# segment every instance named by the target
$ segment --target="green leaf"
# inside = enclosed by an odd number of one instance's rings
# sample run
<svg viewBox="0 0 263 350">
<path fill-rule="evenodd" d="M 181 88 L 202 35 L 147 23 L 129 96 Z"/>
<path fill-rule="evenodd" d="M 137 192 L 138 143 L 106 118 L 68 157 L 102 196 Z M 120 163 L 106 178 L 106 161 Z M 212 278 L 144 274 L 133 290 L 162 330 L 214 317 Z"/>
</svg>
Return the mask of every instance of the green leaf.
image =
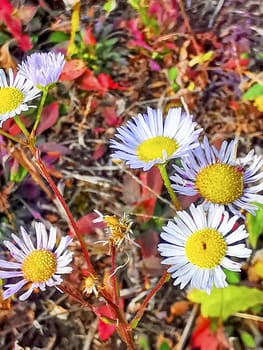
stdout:
<svg viewBox="0 0 263 350">
<path fill-rule="evenodd" d="M 159 350 L 171 350 L 171 348 L 166 341 L 163 341 L 159 348 Z"/>
<path fill-rule="evenodd" d="M 100 319 L 105 323 L 111 325 L 116 325 L 117 321 L 116 323 L 116 320 L 111 319 L 105 316 L 100 316 Z"/>
<path fill-rule="evenodd" d="M 107 0 L 103 6 L 104 11 L 108 12 L 109 13 L 115 9 L 117 5 L 117 4 L 116 0 Z"/>
<path fill-rule="evenodd" d="M 53 43 L 60 43 L 65 41 L 69 39 L 69 35 L 61 31 L 56 31 L 52 33 L 51 33 L 48 39 L 48 42 Z"/>
<path fill-rule="evenodd" d="M 2 32 L 0 32 L 0 45 L 2 45 L 7 41 L 11 39 L 12 38 L 8 35 Z"/>
<path fill-rule="evenodd" d="M 239 333 L 242 341 L 243 343 L 246 347 L 255 348 L 256 344 L 253 336 L 249 333 L 245 331 L 240 331 Z"/>
<path fill-rule="evenodd" d="M 249 235 L 249 241 L 252 247 L 252 248 L 256 248 L 258 238 L 263 232 L 263 204 L 257 203 L 253 203 L 260 208 L 256 211 L 256 215 L 253 215 L 249 213 L 248 212 L 246 216 L 247 220 L 247 228 Z"/>
<path fill-rule="evenodd" d="M 198 55 L 192 58 L 194 59 L 190 60 L 189 65 L 191 67 L 192 67 L 197 64 L 201 64 L 205 62 L 210 60 L 213 56 L 214 52 L 213 51 L 209 51 L 203 54 Z"/>
<path fill-rule="evenodd" d="M 242 97 L 243 100 L 254 100 L 255 98 L 263 95 L 263 85 L 261 84 L 256 83 L 245 92 Z"/>
<path fill-rule="evenodd" d="M 139 349 L 142 350 L 150 350 L 149 340 L 147 335 L 142 334 L 140 335 L 139 335 L 138 339 L 137 343 L 138 341 Z"/>
<path fill-rule="evenodd" d="M 128 2 L 135 10 L 139 10 L 140 8 L 140 0 L 128 0 Z"/>
<path fill-rule="evenodd" d="M 26 169 L 19 164 L 18 169 L 19 170 L 15 171 L 11 170 L 10 179 L 12 182 L 19 183 L 22 181 L 27 174 L 28 173 L 27 169 Z"/>
<path fill-rule="evenodd" d="M 250 308 L 256 305 L 263 303 L 263 291 L 254 288 L 250 288 L 243 286 L 228 286 L 228 287 L 221 289 L 214 288 L 209 296 L 205 291 L 195 290 L 188 294 L 188 299 L 193 302 L 200 303 L 201 305 L 201 312 L 204 317 L 222 317 L 223 320 L 225 320 L 232 314 L 241 311 L 245 311 Z"/>
<path fill-rule="evenodd" d="M 168 73 L 168 77 L 171 82 L 174 82 L 176 79 L 178 74 L 178 70 L 177 67 L 173 67 L 169 69 Z"/>
<path fill-rule="evenodd" d="M 229 284 L 238 284 L 240 281 L 240 275 L 239 273 L 235 271 L 231 271 L 226 269 L 223 269 L 225 274 L 226 274 L 226 279 Z"/>
</svg>

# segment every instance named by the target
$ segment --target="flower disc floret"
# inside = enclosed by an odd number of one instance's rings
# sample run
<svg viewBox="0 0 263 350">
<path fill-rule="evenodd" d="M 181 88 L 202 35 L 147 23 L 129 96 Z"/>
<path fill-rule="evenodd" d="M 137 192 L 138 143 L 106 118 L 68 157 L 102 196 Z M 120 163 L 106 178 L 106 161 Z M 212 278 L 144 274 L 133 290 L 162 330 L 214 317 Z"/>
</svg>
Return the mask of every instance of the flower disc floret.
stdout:
<svg viewBox="0 0 263 350">
<path fill-rule="evenodd" d="M 226 249 L 227 245 L 222 235 L 217 230 L 209 228 L 204 228 L 193 233 L 186 241 L 185 249 L 186 255 L 190 262 L 200 268 L 213 268 L 220 264 L 222 260 L 226 253 Z"/>
<path fill-rule="evenodd" d="M 263 190 L 263 173 L 261 170 L 263 163 L 262 157 L 254 154 L 254 151 L 250 151 L 245 158 L 236 159 L 237 145 L 237 141 L 223 142 L 219 152 L 214 146 L 210 146 L 207 138 L 205 136 L 203 144 L 194 149 L 189 152 L 188 156 L 181 160 L 181 166 L 174 165 L 175 174 L 170 179 L 175 183 L 171 185 L 177 193 L 188 196 L 200 195 L 204 200 L 207 207 L 212 204 L 219 204 L 229 208 L 232 213 L 241 215 L 240 208 L 254 215 L 258 207 L 252 203 L 257 202 L 263 204 L 263 196 L 259 192 Z"/>
<path fill-rule="evenodd" d="M 137 148 L 136 152 L 139 159 L 145 162 L 153 161 L 153 160 L 161 158 L 163 154 L 164 151 L 169 159 L 176 151 L 178 147 L 177 143 L 176 141 L 165 136 L 156 136 L 156 137 L 146 140 L 140 144 Z"/>
<path fill-rule="evenodd" d="M 232 260 L 232 257 L 239 258 L 247 258 L 251 255 L 251 250 L 245 247 L 245 244 L 241 242 L 248 237 L 246 230 L 244 225 L 236 226 L 239 216 L 229 217 L 229 213 L 225 211 L 223 206 L 217 205 L 211 205 L 207 212 L 203 204 L 196 207 L 193 203 L 187 211 L 179 211 L 174 219 L 169 221 L 167 225 L 162 228 L 161 237 L 164 241 L 157 246 L 161 256 L 166 257 L 161 263 L 169 265 L 168 271 L 174 279 L 174 285 L 180 285 L 181 290 L 187 285 L 210 293 L 212 287 L 222 288 L 227 287 L 226 276 L 221 267 L 233 271 L 240 271 L 241 267 L 241 263 Z"/>
<path fill-rule="evenodd" d="M 30 296 L 33 290 L 37 288 L 45 290 L 47 286 L 55 286 L 62 283 L 61 274 L 71 273 L 72 268 L 67 265 L 72 261 L 72 253 L 65 250 L 72 240 L 70 237 L 62 237 L 57 248 L 55 246 L 57 238 L 56 235 L 56 230 L 53 226 L 48 234 L 45 227 L 42 223 L 36 223 L 35 227 L 36 241 L 36 248 L 30 237 L 23 227 L 21 227 L 21 238 L 14 234 L 11 234 L 15 244 L 9 241 L 4 241 L 5 246 L 7 247 L 15 261 L 7 261 L 0 259 L 0 278 L 6 279 L 11 278 L 20 278 L 15 284 L 8 284 L 4 286 L 3 299 L 6 299 L 17 292 L 25 286 L 28 290 L 18 298 L 24 300 Z"/>
<path fill-rule="evenodd" d="M 32 83 L 24 77 L 23 77 L 18 74 L 14 77 L 12 69 L 9 69 L 8 79 L 3 69 L 1 69 L 0 72 L 0 128 L 4 121 L 17 115 L 21 114 L 21 112 L 27 111 L 31 107 L 36 107 L 33 105 L 29 105 L 28 102 L 34 99 L 39 96 L 40 91 L 34 87 Z"/>
<path fill-rule="evenodd" d="M 203 198 L 208 201 L 215 203 L 226 205 L 233 202 L 243 195 L 243 171 L 240 171 L 238 167 L 230 165 L 218 163 L 216 164 L 208 165 L 208 166 L 200 170 L 196 177 L 195 186 Z"/>
<path fill-rule="evenodd" d="M 48 250 L 44 249 L 35 250 L 28 254 L 22 264 L 22 269 L 25 279 L 34 282 L 44 282 L 48 280 L 52 277 L 56 270 L 56 257 L 53 253 Z"/>
<path fill-rule="evenodd" d="M 169 110 L 165 120 L 161 111 L 148 108 L 146 114 L 140 114 L 129 121 L 126 126 L 119 127 L 115 136 L 119 140 L 111 140 L 111 147 L 116 151 L 110 156 L 126 161 L 131 168 L 141 168 L 146 171 L 150 169 L 152 166 L 166 163 L 170 159 L 184 157 L 189 151 L 198 145 L 197 140 L 202 129 L 196 129 L 197 123 L 193 122 L 192 116 L 182 112 L 182 108 L 173 108 Z"/>
<path fill-rule="evenodd" d="M 18 73 L 30 80 L 31 80 L 34 85 L 41 89 L 54 84 L 57 82 L 62 71 L 63 67 L 65 63 L 64 55 L 60 53 L 48 52 L 43 53 L 34 53 L 27 57 L 25 61 L 18 65 Z"/>
</svg>

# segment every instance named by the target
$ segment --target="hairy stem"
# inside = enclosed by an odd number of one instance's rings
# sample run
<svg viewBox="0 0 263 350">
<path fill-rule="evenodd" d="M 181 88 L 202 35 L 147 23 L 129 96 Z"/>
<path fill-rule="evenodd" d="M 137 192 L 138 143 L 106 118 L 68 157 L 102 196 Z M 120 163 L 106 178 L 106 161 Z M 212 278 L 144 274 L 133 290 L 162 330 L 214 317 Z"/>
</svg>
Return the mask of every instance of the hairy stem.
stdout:
<svg viewBox="0 0 263 350">
<path fill-rule="evenodd" d="M 45 165 L 42 161 L 39 154 L 39 150 L 34 147 L 35 146 L 30 145 L 31 150 L 35 159 L 36 164 L 38 167 L 42 175 L 46 180 L 53 191 L 57 199 L 58 199 L 62 206 L 67 216 L 71 228 L 74 233 L 79 241 L 82 250 L 89 269 L 89 273 L 93 275 L 94 276 L 96 276 L 96 274 L 90 259 L 88 251 L 84 240 L 79 230 L 71 212 L 66 203 L 65 200 L 58 189 L 55 183 L 49 174 L 49 173 Z"/>
<path fill-rule="evenodd" d="M 165 186 L 169 194 L 173 204 L 175 206 L 176 210 L 180 210 L 181 208 L 181 207 L 176 195 L 173 190 L 171 186 L 171 184 L 166 168 L 166 164 L 160 164 L 157 166 L 159 170 L 163 180 Z"/>
<path fill-rule="evenodd" d="M 17 125 L 24 135 L 27 137 L 29 136 L 29 133 L 25 126 L 18 116 L 14 116 L 14 120 Z"/>
<path fill-rule="evenodd" d="M 48 87 L 47 87 L 42 90 L 42 94 L 40 102 L 38 109 L 36 119 L 33 128 L 31 132 L 31 137 L 33 137 L 40 121 L 41 115 L 43 110 L 44 104 L 46 100 L 48 93 Z"/>
</svg>

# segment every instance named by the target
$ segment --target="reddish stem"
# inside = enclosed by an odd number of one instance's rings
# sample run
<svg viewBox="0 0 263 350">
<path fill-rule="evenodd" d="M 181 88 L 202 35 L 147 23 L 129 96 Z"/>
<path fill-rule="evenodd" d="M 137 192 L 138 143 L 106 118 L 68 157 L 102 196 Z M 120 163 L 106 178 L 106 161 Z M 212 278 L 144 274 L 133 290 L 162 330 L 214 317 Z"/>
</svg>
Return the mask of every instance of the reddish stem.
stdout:
<svg viewBox="0 0 263 350">
<path fill-rule="evenodd" d="M 96 276 L 96 274 L 90 259 L 88 251 L 84 240 L 79 230 L 71 212 L 66 203 L 64 199 L 53 180 L 49 174 L 47 169 L 45 165 L 42 161 L 39 154 L 39 151 L 33 146 L 31 150 L 35 158 L 36 163 L 41 172 L 42 175 L 46 180 L 53 191 L 55 195 L 61 204 L 68 218 L 70 227 L 78 239 L 86 261 L 91 275 Z"/>
<path fill-rule="evenodd" d="M 169 274 L 166 270 L 158 282 L 155 286 L 148 294 L 144 300 L 140 308 L 131 322 L 131 324 L 130 322 L 132 328 L 135 328 L 142 317 L 146 307 L 148 303 L 151 299 L 159 290 L 167 280 L 167 278 L 169 275 Z"/>
<path fill-rule="evenodd" d="M 114 244 L 112 244 L 110 245 L 111 263 L 111 273 L 110 277 L 111 281 L 110 282 L 113 288 L 113 300 L 114 304 L 119 305 L 119 300 L 117 287 L 116 268 L 116 248 Z"/>
<path fill-rule="evenodd" d="M 179 5 L 181 12 L 181 14 L 183 18 L 185 25 L 190 35 L 191 35 L 191 39 L 193 43 L 193 45 L 197 54 L 198 55 L 202 54 L 201 53 L 200 47 L 195 39 L 194 35 L 192 31 L 192 29 L 190 25 L 189 20 L 185 11 L 183 1 L 181 0 L 179 0 Z"/>
</svg>

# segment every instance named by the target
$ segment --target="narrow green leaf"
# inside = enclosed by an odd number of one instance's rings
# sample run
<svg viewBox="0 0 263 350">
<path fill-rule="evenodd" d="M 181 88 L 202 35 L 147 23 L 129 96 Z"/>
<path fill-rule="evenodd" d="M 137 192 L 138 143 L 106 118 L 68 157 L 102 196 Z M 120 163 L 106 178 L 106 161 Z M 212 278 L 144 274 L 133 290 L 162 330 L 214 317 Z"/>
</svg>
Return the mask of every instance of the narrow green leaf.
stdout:
<svg viewBox="0 0 263 350">
<path fill-rule="evenodd" d="M 54 31 L 56 32 L 52 32 L 49 37 L 48 42 L 53 43 L 60 43 L 65 41 L 69 39 L 69 35 L 61 31 Z"/>
<path fill-rule="evenodd" d="M 100 319 L 105 323 L 111 325 L 116 325 L 117 323 L 117 321 L 109 318 L 105 316 L 100 316 Z"/>
<path fill-rule="evenodd" d="M 242 97 L 243 100 L 254 100 L 255 98 L 263 95 L 263 85 L 261 84 L 256 83 L 245 92 Z"/>
<path fill-rule="evenodd" d="M 168 77 L 171 82 L 174 82 L 176 79 L 178 74 L 178 70 L 177 67 L 173 67 L 169 69 L 168 73 Z"/>
<path fill-rule="evenodd" d="M 247 228 L 249 235 L 249 241 L 252 247 L 256 248 L 258 238 L 263 232 L 263 204 L 257 203 L 253 203 L 260 208 L 256 211 L 256 215 L 253 215 L 249 213 L 248 212 L 246 216 L 247 218 Z"/>
<path fill-rule="evenodd" d="M 234 313 L 241 311 L 245 311 L 250 308 L 256 305 L 263 303 L 263 291 L 254 288 L 250 288 L 243 286 L 228 286 L 228 287 L 221 289 L 214 288 L 209 296 L 205 291 L 195 290 L 188 294 L 188 299 L 193 302 L 200 303 L 201 305 L 201 312 L 204 317 L 222 317 L 223 320 L 225 320 Z"/>
<path fill-rule="evenodd" d="M 112 11 L 116 8 L 117 4 L 116 0 L 107 0 L 104 5 L 103 8 L 106 12 L 110 13 Z"/>
<path fill-rule="evenodd" d="M 149 340 L 147 335 L 143 334 L 142 334 L 140 335 L 139 335 L 138 339 L 137 343 L 138 341 L 139 349 L 142 350 L 150 350 Z"/>
<path fill-rule="evenodd" d="M 233 284 L 238 284 L 240 281 L 240 275 L 239 273 L 235 271 L 231 271 L 226 269 L 223 269 L 225 274 L 226 274 L 226 279 L 228 283 Z"/>
<path fill-rule="evenodd" d="M 239 333 L 242 341 L 243 343 L 246 347 L 255 348 L 256 344 L 253 336 L 249 333 L 245 331 L 240 331 Z"/>
<path fill-rule="evenodd" d="M 29 172 L 26 169 L 19 164 L 18 170 L 14 172 L 12 171 L 11 170 L 10 179 L 11 181 L 17 183 L 21 182 L 27 174 Z"/>
</svg>

